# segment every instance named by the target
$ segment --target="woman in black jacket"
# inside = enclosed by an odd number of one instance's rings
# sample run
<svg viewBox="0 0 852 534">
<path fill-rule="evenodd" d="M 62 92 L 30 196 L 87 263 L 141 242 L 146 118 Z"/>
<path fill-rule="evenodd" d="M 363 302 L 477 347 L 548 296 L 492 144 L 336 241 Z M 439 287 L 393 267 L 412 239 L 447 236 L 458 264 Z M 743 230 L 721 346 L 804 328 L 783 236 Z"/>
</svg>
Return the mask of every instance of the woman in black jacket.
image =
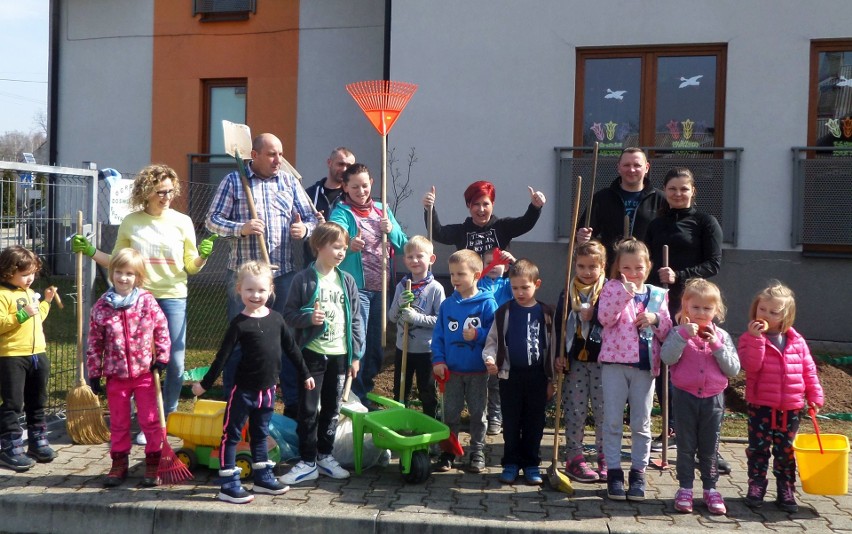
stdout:
<svg viewBox="0 0 852 534">
<path fill-rule="evenodd" d="M 688 168 L 677 167 L 669 171 L 664 179 L 663 191 L 667 202 L 660 210 L 660 215 L 649 224 L 644 240 L 650 252 L 652 262 L 655 267 L 650 274 L 648 282 L 655 285 L 667 284 L 669 288 L 669 310 L 672 317 L 681 309 L 681 293 L 688 278 L 709 278 L 717 274 L 721 265 L 721 254 L 722 231 L 718 221 L 711 215 L 698 211 L 693 205 L 696 191 L 693 174 Z M 669 267 L 663 267 L 663 245 L 669 246 Z"/>
<path fill-rule="evenodd" d="M 650 274 L 648 282 L 655 285 L 667 284 L 669 288 L 668 304 L 672 318 L 681 309 L 681 297 L 686 281 L 692 277 L 709 278 L 717 274 L 721 265 L 721 254 L 722 231 L 718 221 L 711 215 L 698 211 L 693 205 L 696 191 L 694 177 L 690 169 L 678 167 L 672 169 L 665 175 L 663 189 L 667 203 L 660 209 L 660 215 L 649 224 L 645 236 L 645 242 L 650 252 L 654 268 Z M 669 418 L 669 446 L 676 445 L 676 440 L 673 434 L 674 420 Z M 717 466 L 720 472 L 730 472 L 730 466 L 719 456 Z M 662 451 L 662 435 L 652 442 L 652 451 Z M 669 266 L 663 266 L 663 245 L 669 246 Z M 662 398 L 662 381 L 657 379 L 656 388 L 658 399 Z M 671 395 L 669 395 L 669 414 L 671 414 Z"/>
</svg>

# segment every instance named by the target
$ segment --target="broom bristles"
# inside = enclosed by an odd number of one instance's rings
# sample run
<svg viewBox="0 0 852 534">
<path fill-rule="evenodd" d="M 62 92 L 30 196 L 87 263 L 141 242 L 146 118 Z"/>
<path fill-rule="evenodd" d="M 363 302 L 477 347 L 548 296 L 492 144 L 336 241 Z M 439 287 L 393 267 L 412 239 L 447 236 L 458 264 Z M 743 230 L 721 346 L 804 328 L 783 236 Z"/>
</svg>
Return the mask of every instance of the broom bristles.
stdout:
<svg viewBox="0 0 852 534">
<path fill-rule="evenodd" d="M 110 432 L 104 420 L 99 400 L 88 385 L 80 385 L 69 390 L 66 400 L 66 429 L 73 442 L 80 444 L 90 445 L 106 443 L 110 438 Z"/>
<path fill-rule="evenodd" d="M 574 488 L 569 478 L 558 470 L 557 464 L 551 464 L 547 471 L 548 481 L 553 489 L 567 494 L 570 496 L 574 494 Z"/>
</svg>

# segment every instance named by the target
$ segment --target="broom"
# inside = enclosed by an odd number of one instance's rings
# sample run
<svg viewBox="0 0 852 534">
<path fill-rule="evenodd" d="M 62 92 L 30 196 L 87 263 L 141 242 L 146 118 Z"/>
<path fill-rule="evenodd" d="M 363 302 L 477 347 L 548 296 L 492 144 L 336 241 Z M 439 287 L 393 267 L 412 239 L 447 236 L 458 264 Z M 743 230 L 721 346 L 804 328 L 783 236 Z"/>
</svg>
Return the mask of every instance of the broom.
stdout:
<svg viewBox="0 0 852 534">
<path fill-rule="evenodd" d="M 89 445 L 106 443 L 110 438 L 110 433 L 103 418 L 101 406 L 98 397 L 84 381 L 83 339 L 83 252 L 78 252 L 76 256 L 76 277 L 77 297 L 76 301 L 77 331 L 77 379 L 76 386 L 68 391 L 66 402 L 66 430 L 74 443 Z M 77 218 L 77 234 L 83 234 L 83 216 L 82 211 L 78 211 Z"/>
<path fill-rule="evenodd" d="M 167 435 L 166 419 L 165 418 L 159 372 L 155 370 L 152 372 L 157 393 L 157 404 L 159 417 L 162 430 L 162 440 L 161 457 L 158 469 L 158 475 L 164 484 L 172 485 L 192 478 L 193 476 L 191 472 L 184 463 L 180 461 L 168 442 Z"/>
<path fill-rule="evenodd" d="M 564 373 L 558 372 L 555 397 L 555 405 L 554 438 L 552 462 L 547 471 L 548 480 L 552 488 L 569 495 L 573 495 L 574 489 L 569 478 L 558 470 L 559 437 L 561 417 L 562 388 L 564 377 Z M 559 350 L 559 358 L 565 358 L 565 353 L 569 292 L 572 281 L 572 263 L 579 212 L 582 178 L 578 175 L 574 199 L 574 207 L 572 215 L 572 228 L 570 233 L 567 260 L 565 288 L 566 294 L 563 302 L 561 332 Z"/>
</svg>

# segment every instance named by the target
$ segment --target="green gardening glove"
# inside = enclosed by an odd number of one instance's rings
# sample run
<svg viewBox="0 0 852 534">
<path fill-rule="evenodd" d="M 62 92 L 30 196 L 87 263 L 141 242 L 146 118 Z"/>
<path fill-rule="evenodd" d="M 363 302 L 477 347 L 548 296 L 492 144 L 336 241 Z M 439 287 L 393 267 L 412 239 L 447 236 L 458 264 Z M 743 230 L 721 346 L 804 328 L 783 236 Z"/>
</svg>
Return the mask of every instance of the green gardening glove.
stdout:
<svg viewBox="0 0 852 534">
<path fill-rule="evenodd" d="M 400 299 L 401 307 L 408 306 L 415 300 L 415 294 L 410 290 L 405 290 L 400 294 Z"/>
<path fill-rule="evenodd" d="M 201 258 L 206 259 L 212 254 L 214 243 L 215 240 L 219 237 L 218 234 L 213 234 L 206 238 L 199 243 L 198 248 L 199 254 Z"/>
<path fill-rule="evenodd" d="M 82 253 L 89 257 L 93 257 L 96 252 L 96 248 L 84 235 L 77 234 L 73 236 L 71 241 L 72 245 L 72 251 L 75 253 Z"/>
</svg>

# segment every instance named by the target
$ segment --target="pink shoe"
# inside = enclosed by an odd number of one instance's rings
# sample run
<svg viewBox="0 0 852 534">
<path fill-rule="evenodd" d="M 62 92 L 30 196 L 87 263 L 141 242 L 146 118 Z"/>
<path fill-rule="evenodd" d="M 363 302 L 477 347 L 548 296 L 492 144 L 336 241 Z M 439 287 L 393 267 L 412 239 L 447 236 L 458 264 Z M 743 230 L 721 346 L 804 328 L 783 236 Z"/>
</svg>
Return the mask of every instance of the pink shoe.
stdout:
<svg viewBox="0 0 852 534">
<path fill-rule="evenodd" d="M 567 463 L 565 472 L 568 477 L 574 481 L 586 483 L 595 482 L 599 481 L 599 475 L 589 467 L 582 455 L 578 455 Z"/>
<path fill-rule="evenodd" d="M 607 482 L 607 476 L 608 466 L 605 458 L 603 454 L 600 454 L 597 459 L 599 480 L 601 482 Z"/>
<path fill-rule="evenodd" d="M 689 513 L 693 512 L 693 492 L 691 489 L 679 488 L 676 493 L 674 506 L 677 511 L 684 513 Z"/>
<path fill-rule="evenodd" d="M 703 495 L 704 501 L 710 513 L 716 515 L 722 515 L 726 514 L 726 505 L 720 493 L 715 489 L 710 489 L 708 490 L 704 490 Z"/>
</svg>

